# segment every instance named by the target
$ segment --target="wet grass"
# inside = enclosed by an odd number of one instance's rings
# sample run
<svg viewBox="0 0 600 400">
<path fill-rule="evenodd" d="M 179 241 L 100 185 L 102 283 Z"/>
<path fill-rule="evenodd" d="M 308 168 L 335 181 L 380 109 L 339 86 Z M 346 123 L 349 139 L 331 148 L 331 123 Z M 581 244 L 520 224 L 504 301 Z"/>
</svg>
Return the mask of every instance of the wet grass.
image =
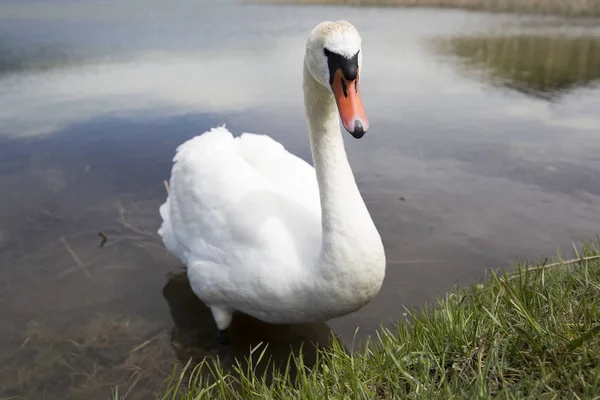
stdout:
<svg viewBox="0 0 600 400">
<path fill-rule="evenodd" d="M 437 39 L 432 42 L 438 51 L 442 54 L 450 56 L 469 72 L 480 73 L 481 77 L 494 85 L 507 87 L 532 96 L 550 100 L 575 89 L 594 85 L 600 82 L 600 36 L 568 35 L 515 34 L 511 35 L 483 36 L 479 35 Z"/>
<path fill-rule="evenodd" d="M 366 6 L 395 7 L 419 7 L 442 8 L 456 8 L 477 11 L 502 12 L 511 12 L 527 14 L 557 15 L 583 17 L 595 17 L 600 16 L 600 2 L 593 0 L 251 0 L 282 4 L 320 4 Z"/>
<path fill-rule="evenodd" d="M 206 360 L 193 368 L 189 365 L 181 369 L 175 369 L 157 398 L 162 400 L 221 399 L 319 399 L 326 398 L 385 399 L 398 398 L 419 399 L 444 398 L 555 399 L 559 398 L 598 399 L 600 391 L 600 243 L 587 243 L 575 261 L 553 264 L 519 265 L 513 274 L 492 275 L 486 283 L 454 290 L 432 307 L 412 311 L 391 330 L 382 329 L 377 338 L 351 354 L 335 341 L 330 347 L 319 352 L 319 359 L 313 367 L 307 367 L 301 357 L 291 357 L 287 367 L 269 374 L 255 374 L 252 365 L 268 363 L 260 346 L 248 357 L 248 363 L 240 364 L 230 372 L 225 372 L 218 362 Z M 293 377 L 288 372 L 292 365 L 300 372 Z M 113 399 L 121 399 L 122 395 L 115 391 Z"/>
<path fill-rule="evenodd" d="M 59 392 L 62 399 L 97 398 L 110 391 L 111 387 L 128 382 L 127 389 L 133 389 L 137 385 L 150 387 L 154 376 L 167 374 L 171 361 L 168 337 L 158 325 L 137 317 L 128 317 L 112 314 L 96 314 L 84 323 L 73 326 L 52 324 L 44 321 L 31 321 L 26 329 L 23 342 L 11 356 L 4 357 L 0 366 L 0 380 L 2 384 L 0 391 L 0 398 L 25 399 L 52 398 Z M 150 393 L 135 393 L 146 396 L 128 398 L 146 398 Z"/>
</svg>

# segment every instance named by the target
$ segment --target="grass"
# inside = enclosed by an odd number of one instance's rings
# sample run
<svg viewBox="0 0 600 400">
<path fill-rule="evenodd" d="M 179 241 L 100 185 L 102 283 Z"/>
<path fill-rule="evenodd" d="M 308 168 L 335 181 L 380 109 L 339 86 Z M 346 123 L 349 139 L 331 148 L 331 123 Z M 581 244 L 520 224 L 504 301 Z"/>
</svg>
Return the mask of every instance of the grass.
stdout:
<svg viewBox="0 0 600 400">
<path fill-rule="evenodd" d="M 284 4 L 321 4 L 367 6 L 423 7 L 446 8 L 457 8 L 478 11 L 503 12 L 512 12 L 528 14 L 557 15 L 581 17 L 595 17 L 600 16 L 600 3 L 596 0 L 257 0 L 265 2 Z"/>
<path fill-rule="evenodd" d="M 568 35 L 513 34 L 511 35 L 476 35 L 437 39 L 433 41 L 434 47 L 442 54 L 450 56 L 469 71 L 481 72 L 482 77 L 493 84 L 507 87 L 533 96 L 550 100 L 578 88 L 592 86 L 600 82 L 600 36 Z"/>
<path fill-rule="evenodd" d="M 301 356 L 291 356 L 286 366 L 272 366 L 272 373 L 254 374 L 254 365 L 269 363 L 264 357 L 264 348 L 256 348 L 244 363 L 227 373 L 217 361 L 205 360 L 194 368 L 190 363 L 182 368 L 176 368 L 156 398 L 163 400 L 222 399 L 322 399 L 326 398 L 379 399 L 405 398 L 410 399 L 554 399 L 563 398 L 600 400 L 600 243 L 587 244 L 575 262 L 533 267 L 523 264 L 519 265 L 513 274 L 492 275 L 488 282 L 454 290 L 434 306 L 411 312 L 392 329 L 382 329 L 375 340 L 368 342 L 359 350 L 349 354 L 339 342 L 333 341 L 330 347 L 319 351 L 319 360 L 311 367 L 306 366 Z M 113 399 L 121 399 L 116 391 Z"/>
</svg>

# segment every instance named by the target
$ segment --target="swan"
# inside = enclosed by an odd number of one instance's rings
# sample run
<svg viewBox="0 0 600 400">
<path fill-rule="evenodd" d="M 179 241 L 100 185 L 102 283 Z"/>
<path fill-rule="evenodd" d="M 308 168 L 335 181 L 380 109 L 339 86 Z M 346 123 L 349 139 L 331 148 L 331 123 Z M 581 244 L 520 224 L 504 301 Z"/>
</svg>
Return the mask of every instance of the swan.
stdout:
<svg viewBox="0 0 600 400">
<path fill-rule="evenodd" d="M 222 344 L 228 343 L 227 332 L 234 312 L 238 311 L 272 324 L 284 324 L 322 322 L 354 312 L 369 303 L 379 292 L 385 276 L 386 258 L 381 238 L 358 189 L 346 155 L 340 124 L 356 139 L 363 137 L 369 125 L 359 92 L 360 71 L 362 63 L 361 38 L 356 28 L 347 21 L 325 21 L 313 28 L 306 42 L 303 70 L 303 85 L 305 112 L 314 167 L 288 151 L 278 142 L 266 135 L 246 133 L 234 138 L 224 125 L 216 127 L 179 145 L 174 156 L 166 201 L 158 208 L 162 221 L 158 232 L 167 250 L 186 265 L 191 286 L 196 296 L 210 308 L 217 327 L 217 337 Z"/>
</svg>

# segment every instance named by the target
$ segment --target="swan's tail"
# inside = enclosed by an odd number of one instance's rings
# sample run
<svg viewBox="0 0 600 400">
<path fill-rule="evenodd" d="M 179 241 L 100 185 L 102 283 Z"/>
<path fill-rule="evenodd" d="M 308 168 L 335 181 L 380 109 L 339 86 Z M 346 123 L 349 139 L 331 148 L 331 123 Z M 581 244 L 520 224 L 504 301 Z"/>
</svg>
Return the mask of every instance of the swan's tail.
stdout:
<svg viewBox="0 0 600 400">
<path fill-rule="evenodd" d="M 169 195 L 163 204 L 159 208 L 159 212 L 163 222 L 157 232 L 162 239 L 165 246 L 169 252 L 178 257 L 180 257 L 178 246 L 173 233 L 173 229 L 171 223 L 170 212 L 170 208 L 171 200 Z"/>
</svg>

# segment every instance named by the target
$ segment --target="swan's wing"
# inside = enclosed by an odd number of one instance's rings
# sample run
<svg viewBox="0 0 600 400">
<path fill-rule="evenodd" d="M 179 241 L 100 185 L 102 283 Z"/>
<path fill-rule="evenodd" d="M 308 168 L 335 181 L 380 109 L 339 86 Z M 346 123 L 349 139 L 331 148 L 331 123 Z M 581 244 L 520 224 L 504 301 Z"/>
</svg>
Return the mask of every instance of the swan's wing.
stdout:
<svg viewBox="0 0 600 400">
<path fill-rule="evenodd" d="M 266 136 L 250 134 L 235 138 L 222 126 L 187 141 L 178 147 L 174 160 L 170 182 L 171 194 L 160 210 L 163 222 L 159 232 L 167 248 L 186 264 L 199 259 L 208 260 L 225 265 L 232 265 L 246 259 L 264 263 L 277 263 L 289 257 L 296 257 L 299 263 L 305 262 L 318 250 L 320 241 L 320 203 L 314 168 L 299 158 L 286 151 L 281 144 Z"/>
<path fill-rule="evenodd" d="M 276 141 L 269 136 L 251 133 L 243 133 L 240 137 L 236 138 L 238 154 L 243 158 L 266 180 L 272 183 L 273 187 L 278 190 L 284 195 L 288 196 L 292 201 L 296 201 L 320 214 L 319 189 L 317 183 L 314 167 L 295 155 L 287 151 L 282 144 Z"/>
</svg>

